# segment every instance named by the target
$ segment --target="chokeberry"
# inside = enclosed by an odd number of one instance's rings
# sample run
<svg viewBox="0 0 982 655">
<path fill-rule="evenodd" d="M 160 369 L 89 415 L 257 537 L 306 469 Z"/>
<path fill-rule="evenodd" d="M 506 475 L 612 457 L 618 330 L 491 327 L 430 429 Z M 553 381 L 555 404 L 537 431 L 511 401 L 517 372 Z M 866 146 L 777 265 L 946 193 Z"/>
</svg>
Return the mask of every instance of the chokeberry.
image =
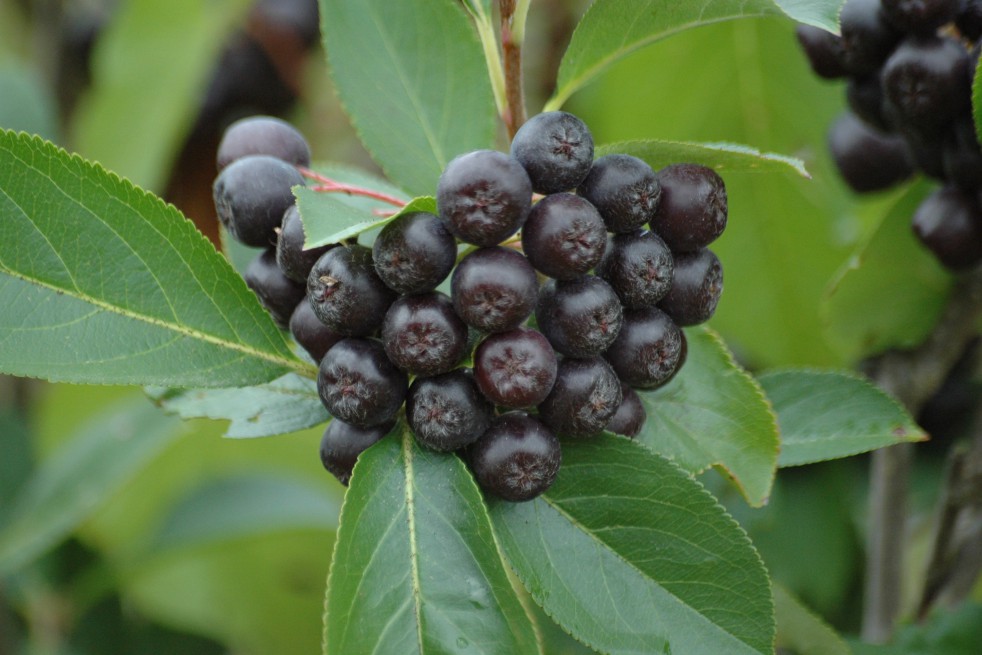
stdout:
<svg viewBox="0 0 982 655">
<path fill-rule="evenodd" d="M 254 292 L 279 327 L 286 329 L 292 314 L 299 303 L 304 299 L 305 291 L 304 286 L 287 278 L 276 265 L 274 250 L 268 249 L 263 251 L 251 261 L 244 275 L 245 282 Z"/>
<path fill-rule="evenodd" d="M 602 432 L 616 412 L 622 401 L 621 383 L 608 363 L 599 356 L 588 359 L 565 358 L 559 362 L 556 380 L 551 392 L 538 407 L 540 419 L 558 436 L 577 437 L 593 436 Z"/>
<path fill-rule="evenodd" d="M 976 193 L 982 189 L 982 150 L 977 139 L 974 124 L 969 116 L 957 122 L 948 133 L 943 146 L 943 169 L 945 178 L 965 191 L 971 193 Z"/>
<path fill-rule="evenodd" d="M 870 74 L 877 70 L 893 50 L 901 36 L 883 14 L 879 0 L 846 0 L 839 14 L 844 65 L 851 74 L 857 75 Z"/>
<path fill-rule="evenodd" d="M 959 0 L 881 0 L 882 10 L 887 19 L 895 26 L 904 32 L 922 34 L 931 34 L 939 27 L 954 19 L 959 5 Z"/>
<path fill-rule="evenodd" d="M 640 433 L 647 419 L 646 411 L 637 392 L 630 387 L 622 383 L 621 387 L 622 393 L 622 400 L 612 418 L 605 427 L 607 431 L 633 438 Z"/>
<path fill-rule="evenodd" d="M 571 114 L 559 111 L 537 114 L 523 124 L 512 140 L 511 155 L 520 162 L 527 172 L 534 191 L 541 194 L 551 194 L 574 189 L 583 181 L 590 169 L 593 159 L 594 145 L 591 133 L 583 121 Z"/>
<path fill-rule="evenodd" d="M 703 323 L 709 320 L 715 312 L 723 287 L 723 273 L 722 266 L 717 256 L 708 247 L 692 253 L 677 253 L 675 257 L 675 271 L 672 285 L 669 291 L 658 305 L 679 327 L 691 326 Z"/>
<path fill-rule="evenodd" d="M 527 258 L 535 269 L 555 279 L 570 279 L 588 272 L 599 262 L 607 242 L 607 232 L 604 223 L 596 209 L 584 198 L 568 193 L 558 193 L 544 197 L 533 207 L 522 230 L 522 246 Z"/>
<path fill-rule="evenodd" d="M 305 233 L 297 205 L 291 205 L 284 214 L 278 235 L 276 246 L 276 262 L 282 272 L 289 278 L 297 282 L 306 283 L 311 269 L 318 259 L 328 250 L 333 248 L 335 244 L 331 244 L 304 250 Z"/>
<path fill-rule="evenodd" d="M 382 229 L 373 244 L 373 257 L 376 270 L 380 278 L 392 289 L 402 294 L 423 293 L 434 289 L 450 274 L 456 260 L 457 250 L 456 240 L 438 216 L 425 212 L 412 212 L 398 216 Z"/>
<path fill-rule="evenodd" d="M 293 337 L 299 345 L 305 349 L 315 362 L 319 362 L 330 348 L 345 336 L 333 331 L 317 318 L 308 300 L 305 298 L 298 303 L 289 320 L 289 328 Z"/>
<path fill-rule="evenodd" d="M 350 336 L 367 336 L 380 328 L 388 308 L 397 296 L 378 276 L 373 265 L 371 250 L 363 245 L 354 244 L 331 249 L 319 258 L 311 270 L 307 283 L 308 298 L 317 317 L 334 331 Z"/>
<path fill-rule="evenodd" d="M 482 393 L 496 405 L 512 408 L 534 407 L 544 400 L 551 390 L 557 375 L 557 360 L 551 345 L 541 333 L 530 328 L 517 328 L 511 331 L 490 335 L 477 347 L 474 357 L 474 369 L 475 379 Z"/>
<path fill-rule="evenodd" d="M 834 79 L 847 76 L 847 72 L 843 62 L 843 50 L 840 37 L 823 29 L 809 25 L 799 24 L 796 29 L 796 36 L 803 50 L 807 57 L 812 70 L 818 76 L 827 79 Z"/>
<path fill-rule="evenodd" d="M 499 244 L 517 231 L 525 221 L 531 206 L 532 187 L 526 171 L 518 161 L 505 153 L 489 150 L 478 150 L 458 156 L 447 165 L 438 182 L 437 199 L 439 214 L 453 234 L 463 241 L 480 246 L 491 246 Z"/>
<path fill-rule="evenodd" d="M 970 103 L 969 57 L 964 48 L 954 39 L 938 37 L 909 38 L 900 45 L 883 66 L 881 80 L 885 97 L 893 113 L 901 122 L 901 126 L 921 130 L 938 130 L 960 115 L 969 113 Z"/>
<path fill-rule="evenodd" d="M 451 451 L 460 449 L 476 441 L 490 425 L 493 415 L 493 405 L 481 394 L 470 371 L 458 369 L 438 376 L 415 379 L 410 386 L 406 402 L 406 414 L 407 420 L 418 442 L 432 449 L 440 451 Z"/>
<path fill-rule="evenodd" d="M 251 116 L 236 121 L 227 127 L 217 149 L 217 166 L 220 171 L 236 160 L 251 155 L 267 155 L 297 166 L 309 166 L 311 157 L 309 145 L 303 135 L 293 126 L 287 122 L 271 116 Z"/>
<path fill-rule="evenodd" d="M 276 229 L 280 227 L 285 211 L 295 202 L 291 187 L 304 184 L 303 178 L 293 166 L 273 157 L 262 155 L 251 155 L 237 160 L 224 169 L 215 180 L 213 187 L 213 196 L 218 218 L 231 236 L 247 245 L 257 247 L 270 247 L 276 244 Z"/>
<path fill-rule="evenodd" d="M 451 277 L 451 295 L 454 307 L 459 316 L 470 326 L 482 332 L 503 332 L 521 325 L 534 309 L 538 292 L 538 282 L 534 269 L 525 256 L 514 250 L 503 247 L 479 248 L 461 259 Z"/>
<path fill-rule="evenodd" d="M 554 482 L 561 464 L 561 446 L 555 435 L 539 421 L 523 412 L 508 412 L 496 418 L 470 450 L 469 457 L 471 467 L 481 490 L 509 501 L 516 502 L 531 500 L 548 489 Z"/>
<path fill-rule="evenodd" d="M 674 164 L 661 169 L 657 174 L 662 191 L 660 203 L 650 223 L 651 230 L 659 235 L 673 252 L 697 250 L 708 245 L 720 235 L 726 227 L 728 212 L 727 192 L 723 181 L 717 173 L 708 167 L 694 164 Z"/>
<path fill-rule="evenodd" d="M 336 417 L 328 423 L 320 443 L 320 457 L 324 468 L 338 479 L 343 485 L 347 486 L 358 458 L 363 452 L 386 436 L 393 428 L 394 422 L 390 421 L 380 425 L 363 428 L 344 422 Z"/>
<path fill-rule="evenodd" d="M 879 75 L 874 75 L 851 77 L 848 81 L 846 87 L 846 97 L 847 103 L 852 112 L 866 123 L 882 132 L 892 132 L 893 128 L 884 109 L 885 100 Z"/>
<path fill-rule="evenodd" d="M 919 239 L 937 258 L 943 265 L 952 270 L 959 271 L 975 266 L 982 260 L 982 210 L 977 199 L 952 186 L 943 186 L 927 197 L 916 210 L 913 217 L 913 229 Z"/>
<path fill-rule="evenodd" d="M 982 37 L 982 0 L 960 0 L 959 5 L 955 19 L 955 23 L 962 36 L 971 41 L 976 41 Z"/>
<path fill-rule="evenodd" d="M 662 386 L 672 379 L 684 363 L 687 352 L 687 343 L 683 331 L 660 309 L 652 308 L 626 311 L 623 326 L 617 338 L 604 355 L 621 380 L 632 387 L 640 389 L 654 389 Z"/>
<path fill-rule="evenodd" d="M 829 149 L 839 172 L 846 183 L 856 192 L 863 193 L 885 189 L 913 175 L 912 155 L 906 140 L 899 135 L 887 134 L 878 131 L 866 124 L 850 112 L 844 112 L 830 127 L 828 138 Z"/>
<path fill-rule="evenodd" d="M 658 206 L 661 195 L 661 187 L 653 170 L 646 162 L 633 156 L 622 154 L 610 154 L 595 160 L 587 176 L 578 188 L 578 193 L 597 208 L 608 230 L 616 233 L 633 231 L 651 220 Z"/>
<path fill-rule="evenodd" d="M 572 357 L 589 357 L 600 354 L 608 348 L 620 331 L 623 319 L 623 308 L 615 292 L 603 279 L 590 275 L 567 281 L 549 281 L 541 287 L 535 313 L 537 326 L 557 352 Z"/>
<path fill-rule="evenodd" d="M 363 338 L 345 338 L 329 349 L 320 363 L 317 384 L 320 399 L 331 415 L 355 426 L 364 428 L 382 424 L 392 419 L 402 405 L 406 395 L 408 384 L 407 378 L 387 357 L 381 343 L 376 340 Z"/>
<path fill-rule="evenodd" d="M 401 297 L 392 303 L 385 317 L 382 327 L 382 339 L 386 353 L 391 361 L 402 370 L 417 376 L 430 376 L 449 371 L 454 368 L 464 355 L 468 336 L 467 327 L 454 311 L 451 301 L 444 293 L 434 292 Z"/>
<path fill-rule="evenodd" d="M 630 233 L 616 234 L 610 237 L 602 259 L 596 268 L 596 273 L 610 285 L 626 308 L 640 308 L 654 305 L 667 293 L 671 286 L 674 273 L 674 260 L 667 244 L 656 233 L 641 230 Z"/>
</svg>

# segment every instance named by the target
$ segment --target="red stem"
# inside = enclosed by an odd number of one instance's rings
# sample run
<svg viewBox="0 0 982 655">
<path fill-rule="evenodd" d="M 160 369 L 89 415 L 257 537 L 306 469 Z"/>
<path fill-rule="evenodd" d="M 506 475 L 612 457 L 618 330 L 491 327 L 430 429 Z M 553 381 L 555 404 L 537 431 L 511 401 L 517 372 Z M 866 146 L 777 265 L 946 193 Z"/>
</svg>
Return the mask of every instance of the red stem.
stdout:
<svg viewBox="0 0 982 655">
<path fill-rule="evenodd" d="M 394 196 L 363 187 L 339 182 L 304 167 L 297 167 L 304 177 L 317 181 L 319 184 L 312 186 L 311 190 L 318 192 L 338 192 L 375 199 L 401 208 L 405 206 L 406 202 Z"/>
</svg>

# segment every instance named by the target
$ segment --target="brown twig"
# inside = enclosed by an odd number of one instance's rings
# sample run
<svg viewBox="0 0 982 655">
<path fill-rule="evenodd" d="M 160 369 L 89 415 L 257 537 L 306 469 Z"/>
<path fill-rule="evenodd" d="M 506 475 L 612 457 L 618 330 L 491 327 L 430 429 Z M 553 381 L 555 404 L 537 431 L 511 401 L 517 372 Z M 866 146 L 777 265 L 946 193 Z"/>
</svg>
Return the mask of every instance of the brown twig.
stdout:
<svg viewBox="0 0 982 655">
<path fill-rule="evenodd" d="M 500 16 L 500 29 L 507 105 L 503 119 L 510 139 L 527 119 L 524 92 L 522 65 L 522 38 L 515 38 L 513 22 L 515 18 L 516 0 L 499 0 Z"/>
</svg>

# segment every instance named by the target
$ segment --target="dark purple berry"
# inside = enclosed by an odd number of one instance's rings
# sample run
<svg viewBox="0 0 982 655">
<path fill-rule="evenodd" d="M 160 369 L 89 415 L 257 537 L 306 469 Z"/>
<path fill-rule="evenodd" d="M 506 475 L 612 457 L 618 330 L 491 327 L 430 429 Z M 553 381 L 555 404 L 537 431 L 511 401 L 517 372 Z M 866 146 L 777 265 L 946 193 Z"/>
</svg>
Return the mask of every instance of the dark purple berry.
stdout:
<svg viewBox="0 0 982 655">
<path fill-rule="evenodd" d="M 437 189 L 437 202 L 440 216 L 454 235 L 463 241 L 480 246 L 491 246 L 499 244 L 517 231 L 525 221 L 531 206 L 532 187 L 525 169 L 515 158 L 497 151 L 479 150 L 459 156 L 451 161 L 441 175 Z"/>
<path fill-rule="evenodd" d="M 982 0 L 960 0 L 955 22 L 956 25 L 963 37 L 971 41 L 975 41 L 982 37 Z"/>
<path fill-rule="evenodd" d="M 825 30 L 814 26 L 801 24 L 796 27 L 796 35 L 799 42 L 808 59 L 813 72 L 820 77 L 827 79 L 835 79 L 845 77 L 847 73 L 843 61 L 844 54 L 840 37 Z"/>
<path fill-rule="evenodd" d="M 557 352 L 570 357 L 590 357 L 600 354 L 610 346 L 620 330 L 623 318 L 623 309 L 616 294 L 609 284 L 594 276 L 585 276 L 569 281 L 549 281 L 541 287 L 535 313 L 538 328 Z"/>
<path fill-rule="evenodd" d="M 559 436 L 574 437 L 586 437 L 601 433 L 614 415 L 622 400 L 621 384 L 612 368 L 603 358 L 597 357 L 588 359 L 565 358 L 559 363 L 556 381 L 550 393 L 538 407 L 540 420 Z"/>
<path fill-rule="evenodd" d="M 657 305 L 680 327 L 691 326 L 703 323 L 709 320 L 715 312 L 723 287 L 723 270 L 718 258 L 710 249 L 704 249 L 691 253 L 677 253 L 675 257 L 675 272 L 672 286 L 667 295 Z"/>
<path fill-rule="evenodd" d="M 355 426 L 336 418 L 327 425 L 320 444 L 320 457 L 324 468 L 338 479 L 343 485 L 347 486 L 358 457 L 363 452 L 386 436 L 394 426 L 394 422 L 390 421 L 381 425 L 364 428 Z"/>
<path fill-rule="evenodd" d="M 410 386 L 406 402 L 406 414 L 407 420 L 418 442 L 432 449 L 440 451 L 454 451 L 475 442 L 490 424 L 493 416 L 493 405 L 481 394 L 471 373 L 462 368 L 438 376 L 416 379 Z"/>
<path fill-rule="evenodd" d="M 658 235 L 648 231 L 637 231 L 632 233 L 616 234 L 610 237 L 603 257 L 596 268 L 596 273 L 610 285 L 626 308 L 640 308 L 654 305 L 666 294 L 671 286 L 674 273 L 674 262 L 672 254 L 665 242 Z"/>
<path fill-rule="evenodd" d="M 633 156 L 622 154 L 614 154 L 601 157 L 594 161 L 589 173 L 578 189 L 578 193 L 596 207 L 609 231 L 617 233 L 633 231 L 651 220 L 660 201 L 661 188 L 654 172 L 647 163 Z"/>
<path fill-rule="evenodd" d="M 357 338 L 345 338 L 333 346 L 321 360 L 317 382 L 318 392 L 322 402 L 331 415 L 344 421 L 363 428 L 382 424 L 391 420 L 405 401 L 408 384 L 406 376 L 388 359 L 380 342 L 371 339 Z"/>
<path fill-rule="evenodd" d="M 675 375 L 684 363 L 687 351 L 687 343 L 684 333 L 665 313 L 656 308 L 626 311 L 623 326 L 617 338 L 604 355 L 621 380 L 632 387 L 642 389 L 654 389 L 664 385 Z"/>
<path fill-rule="evenodd" d="M 276 264 L 274 250 L 268 249 L 263 251 L 251 261 L 244 275 L 247 284 L 257 296 L 263 306 L 270 314 L 279 327 L 286 329 L 293 311 L 304 298 L 305 290 L 303 286 L 285 277 Z"/>
<path fill-rule="evenodd" d="M 367 247 L 355 244 L 334 248 L 325 253 L 315 264 L 308 278 L 307 285 L 308 298 L 317 317 L 334 331 L 350 336 L 367 336 L 379 329 L 389 307 L 396 297 L 395 292 L 388 288 L 375 272 L 371 250 Z"/>
<path fill-rule="evenodd" d="M 559 193 L 545 197 L 534 206 L 522 230 L 522 240 L 523 250 L 533 267 L 547 276 L 557 279 L 570 279 L 581 275 L 594 268 L 603 254 L 607 239 L 607 232 L 604 223 L 596 209 L 585 199 L 569 193 Z"/>
<path fill-rule="evenodd" d="M 295 202 L 291 187 L 305 184 L 302 176 L 293 166 L 273 157 L 262 155 L 253 155 L 236 160 L 219 174 L 213 185 L 213 196 L 218 217 L 225 228 L 235 239 L 247 245 L 257 247 L 270 247 L 276 244 L 276 229 L 280 227 L 285 211 Z"/>
<path fill-rule="evenodd" d="M 434 292 L 402 297 L 393 302 L 385 317 L 382 328 L 382 340 L 389 359 L 401 369 L 415 376 L 430 376 L 449 371 L 455 367 L 465 353 L 468 334 L 467 327 L 454 311 L 451 301 L 444 293 Z"/>
<path fill-rule="evenodd" d="M 511 146 L 511 155 L 520 162 L 527 172 L 534 191 L 541 194 L 551 194 L 574 189 L 583 181 L 590 169 L 593 160 L 594 146 L 591 133 L 583 121 L 571 114 L 559 111 L 537 114 L 523 124 L 514 136 Z"/>
<path fill-rule="evenodd" d="M 470 464 L 479 485 L 483 491 L 513 502 L 529 501 L 547 490 L 555 480 L 561 464 L 561 449 L 558 439 L 546 426 L 536 419 L 523 412 L 509 412 L 496 418 L 491 425 L 471 448 L 469 455 Z"/>
<path fill-rule="evenodd" d="M 474 369 L 475 379 L 482 393 L 496 405 L 512 408 L 534 407 L 544 400 L 551 390 L 557 375 L 557 360 L 551 345 L 541 333 L 529 328 L 518 328 L 512 331 L 490 335 L 477 347 L 474 357 Z"/>
<path fill-rule="evenodd" d="M 918 238 L 937 258 L 946 267 L 955 271 L 967 270 L 982 261 L 982 211 L 977 200 L 952 186 L 945 186 L 936 190 L 924 200 L 915 212 L 913 218 L 913 229 Z"/>
<path fill-rule="evenodd" d="M 892 132 L 893 128 L 884 111 L 884 96 L 879 75 L 873 75 L 849 78 L 846 89 L 846 97 L 848 106 L 855 115 L 867 124 L 884 133 Z"/>
<path fill-rule="evenodd" d="M 936 130 L 946 125 L 956 117 L 968 113 L 970 106 L 969 58 L 965 49 L 955 39 L 934 37 L 905 40 L 884 64 L 881 76 L 881 81 L 885 97 L 892 113 L 900 121 L 901 127 L 908 127 L 919 130 Z"/>
<path fill-rule="evenodd" d="M 622 401 L 612 418 L 605 427 L 606 431 L 634 438 L 640 433 L 647 419 L 646 411 L 638 394 L 629 386 L 622 384 Z"/>
<path fill-rule="evenodd" d="M 843 63 L 850 74 L 857 75 L 871 74 L 879 68 L 893 50 L 902 35 L 895 29 L 881 12 L 880 0 L 847 0 L 840 11 L 840 28 L 843 53 Z"/>
<path fill-rule="evenodd" d="M 697 250 L 711 243 L 722 233 L 726 226 L 728 213 L 727 192 L 723 181 L 717 173 L 710 168 L 694 164 L 676 164 L 665 167 L 657 173 L 662 192 L 660 204 L 650 223 L 651 229 L 662 238 L 673 252 Z"/>
<path fill-rule="evenodd" d="M 955 124 L 948 134 L 943 146 L 943 170 L 945 178 L 965 191 L 971 193 L 976 193 L 982 189 L 982 150 L 977 139 L 974 124 L 969 116 Z"/>
<path fill-rule="evenodd" d="M 319 362 L 330 348 L 345 336 L 333 331 L 321 322 L 314 313 L 310 304 L 306 298 L 299 302 L 289 321 L 289 328 L 296 342 L 305 349 L 315 362 Z"/>
<path fill-rule="evenodd" d="M 310 165 L 311 153 L 307 141 L 297 129 L 286 121 L 270 116 L 252 116 L 233 122 L 225 131 L 217 150 L 217 165 L 219 172 L 234 161 L 250 155 L 265 155 L 277 158 L 289 164 L 306 167 Z"/>
<path fill-rule="evenodd" d="M 844 112 L 830 127 L 828 138 L 829 148 L 838 170 L 845 182 L 856 192 L 863 193 L 886 189 L 910 177 L 914 171 L 907 143 L 902 136 L 884 134 L 867 125 L 850 112 Z"/>
<path fill-rule="evenodd" d="M 451 295 L 454 307 L 459 316 L 470 326 L 482 332 L 503 332 L 519 326 L 528 318 L 535 306 L 538 292 L 538 282 L 534 269 L 525 256 L 512 249 L 501 247 L 477 249 L 463 258 L 454 271 L 451 278 Z"/>
<path fill-rule="evenodd" d="M 888 20 L 897 28 L 907 33 L 926 34 L 932 34 L 939 27 L 952 21 L 955 17 L 960 0 L 881 0 L 882 11 Z"/>
<path fill-rule="evenodd" d="M 438 216 L 424 212 L 413 212 L 398 216 L 382 229 L 373 244 L 373 257 L 377 274 L 390 288 L 402 294 L 423 293 L 434 289 L 450 274 L 456 260 L 457 250 L 456 240 Z"/>
<path fill-rule="evenodd" d="M 335 245 L 331 244 L 304 250 L 305 235 L 299 211 L 295 205 L 291 205 L 285 212 L 278 235 L 276 247 L 276 262 L 282 272 L 289 278 L 297 282 L 306 284 L 311 268 L 321 256 Z"/>
</svg>

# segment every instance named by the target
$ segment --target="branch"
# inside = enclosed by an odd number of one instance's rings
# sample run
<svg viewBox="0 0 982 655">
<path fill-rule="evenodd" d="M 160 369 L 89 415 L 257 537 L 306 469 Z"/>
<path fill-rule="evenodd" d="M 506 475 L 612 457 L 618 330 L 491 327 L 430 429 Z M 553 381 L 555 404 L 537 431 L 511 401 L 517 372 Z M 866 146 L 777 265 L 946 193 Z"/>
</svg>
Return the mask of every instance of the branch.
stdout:
<svg viewBox="0 0 982 655">
<path fill-rule="evenodd" d="M 505 80 L 505 94 L 507 106 L 503 116 L 510 140 L 527 118 L 524 94 L 522 66 L 522 48 L 526 18 L 528 9 L 528 0 L 499 0 L 500 12 L 501 40 Z"/>
</svg>

